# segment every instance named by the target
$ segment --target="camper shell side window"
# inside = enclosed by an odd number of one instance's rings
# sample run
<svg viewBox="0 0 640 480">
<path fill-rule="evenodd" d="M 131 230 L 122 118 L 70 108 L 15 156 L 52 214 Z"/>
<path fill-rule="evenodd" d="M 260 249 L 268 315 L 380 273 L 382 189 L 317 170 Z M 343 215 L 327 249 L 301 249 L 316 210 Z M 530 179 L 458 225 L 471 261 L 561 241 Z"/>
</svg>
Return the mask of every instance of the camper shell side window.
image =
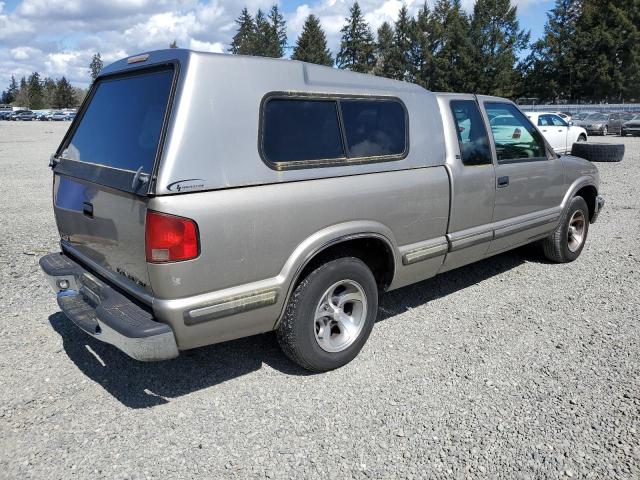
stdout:
<svg viewBox="0 0 640 480">
<path fill-rule="evenodd" d="M 278 170 L 332 166 L 401 160 L 406 157 L 409 149 L 409 123 L 407 109 L 400 99 L 391 97 L 308 94 L 292 94 L 275 92 L 265 95 L 260 110 L 260 123 L 258 145 L 261 158 L 270 168 Z"/>
</svg>

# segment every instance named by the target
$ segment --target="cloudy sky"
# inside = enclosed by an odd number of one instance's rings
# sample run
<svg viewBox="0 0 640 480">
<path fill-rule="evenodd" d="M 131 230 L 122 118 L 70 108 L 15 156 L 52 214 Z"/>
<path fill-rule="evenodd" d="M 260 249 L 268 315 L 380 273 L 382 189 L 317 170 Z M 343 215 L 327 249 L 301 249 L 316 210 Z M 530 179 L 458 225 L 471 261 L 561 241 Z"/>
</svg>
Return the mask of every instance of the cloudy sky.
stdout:
<svg viewBox="0 0 640 480">
<path fill-rule="evenodd" d="M 120 58 L 144 51 L 167 47 L 175 38 L 180 47 L 216 52 L 225 52 L 236 28 L 234 21 L 245 4 L 253 12 L 259 8 L 268 9 L 274 0 L 0 0 L 0 91 L 5 89 L 12 74 L 19 78 L 36 70 L 45 76 L 59 77 L 64 75 L 75 85 L 86 86 L 88 81 L 88 65 L 93 54 L 99 51 L 106 64 Z M 311 13 L 318 15 L 327 34 L 330 48 L 335 52 L 339 44 L 339 31 L 353 0 L 282 0 L 278 2 L 285 15 L 288 27 L 288 44 L 293 45 L 301 29 L 305 17 Z M 553 4 L 553 0 L 513 0 L 518 7 L 521 26 L 531 30 L 534 38 L 540 35 L 546 18 L 545 13 Z M 360 0 L 360 4 L 374 30 L 384 21 L 394 21 L 402 0 Z M 415 12 L 425 0 L 405 0 L 411 12 Z M 474 0 L 462 0 L 466 9 L 472 9 Z M 436 0 L 427 0 L 431 5 Z"/>
</svg>

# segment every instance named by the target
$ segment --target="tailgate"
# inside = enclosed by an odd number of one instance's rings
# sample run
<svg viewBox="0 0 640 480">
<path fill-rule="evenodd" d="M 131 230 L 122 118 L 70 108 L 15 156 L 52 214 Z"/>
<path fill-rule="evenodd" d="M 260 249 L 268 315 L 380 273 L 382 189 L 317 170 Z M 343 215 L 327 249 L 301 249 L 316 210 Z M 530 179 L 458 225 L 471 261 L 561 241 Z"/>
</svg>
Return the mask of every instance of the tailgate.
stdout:
<svg viewBox="0 0 640 480">
<path fill-rule="evenodd" d="M 82 180 L 56 174 L 54 178 L 54 209 L 59 232 L 63 240 L 80 253 L 101 267 L 125 277 L 150 293 L 145 254 L 145 227 L 146 201 L 145 197 L 141 197 Z"/>
</svg>

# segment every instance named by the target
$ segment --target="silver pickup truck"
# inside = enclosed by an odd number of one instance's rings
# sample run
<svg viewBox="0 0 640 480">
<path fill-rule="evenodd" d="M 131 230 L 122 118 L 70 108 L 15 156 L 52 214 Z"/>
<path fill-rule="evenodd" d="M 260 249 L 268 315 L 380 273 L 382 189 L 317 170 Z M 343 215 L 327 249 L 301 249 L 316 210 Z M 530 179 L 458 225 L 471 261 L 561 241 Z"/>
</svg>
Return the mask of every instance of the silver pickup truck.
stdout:
<svg viewBox="0 0 640 480">
<path fill-rule="evenodd" d="M 102 71 L 52 159 L 54 207 L 62 252 L 41 257 L 40 265 L 54 287 L 61 310 L 85 332 L 124 351 L 133 358 L 147 361 L 174 358 L 182 350 L 275 330 L 284 353 L 301 366 L 314 372 L 335 369 L 352 360 L 364 345 L 376 319 L 379 294 L 541 239 L 545 255 L 554 262 L 569 262 L 580 256 L 591 224 L 602 207 L 597 168 L 582 159 L 555 154 L 539 132 L 510 100 L 464 94 L 436 94 L 416 85 L 293 61 L 211 54 L 174 49 L 147 53 L 115 62 Z M 499 116 L 510 120 L 492 126 L 491 119 Z"/>
</svg>

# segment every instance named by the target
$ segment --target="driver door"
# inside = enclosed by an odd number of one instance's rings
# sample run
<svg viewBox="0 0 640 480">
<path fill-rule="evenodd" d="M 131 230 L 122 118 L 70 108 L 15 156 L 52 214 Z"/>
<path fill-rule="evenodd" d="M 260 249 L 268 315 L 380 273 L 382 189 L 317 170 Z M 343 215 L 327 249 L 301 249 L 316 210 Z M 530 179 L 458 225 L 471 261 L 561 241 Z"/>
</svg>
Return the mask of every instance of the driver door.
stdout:
<svg viewBox="0 0 640 480">
<path fill-rule="evenodd" d="M 490 97 L 478 97 L 488 118 L 507 118 L 517 135 L 507 136 L 492 128 L 490 135 L 496 158 L 496 182 L 495 205 L 493 214 L 494 238 L 489 248 L 491 254 L 514 247 L 540 237 L 554 229 L 560 214 L 560 206 L 565 192 L 564 183 L 564 169 L 562 163 L 547 144 L 540 133 L 513 103 L 503 100 Z"/>
</svg>

